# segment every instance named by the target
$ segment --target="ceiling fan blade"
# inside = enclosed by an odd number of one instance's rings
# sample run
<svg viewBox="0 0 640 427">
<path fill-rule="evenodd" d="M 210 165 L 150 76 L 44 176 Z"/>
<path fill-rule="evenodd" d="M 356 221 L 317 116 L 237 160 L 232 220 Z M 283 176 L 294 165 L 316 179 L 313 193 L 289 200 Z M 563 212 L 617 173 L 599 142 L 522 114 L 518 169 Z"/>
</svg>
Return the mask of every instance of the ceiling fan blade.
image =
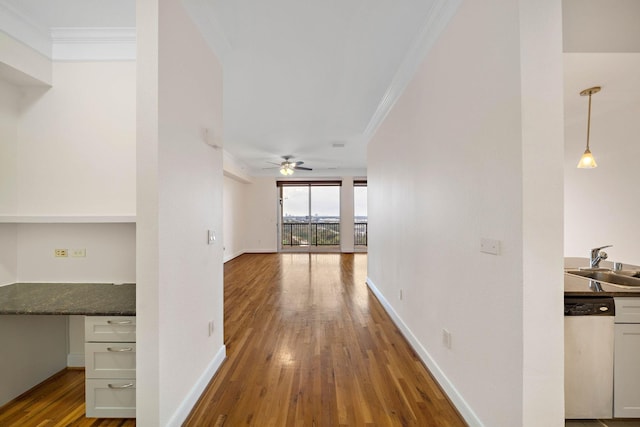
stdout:
<svg viewBox="0 0 640 427">
<path fill-rule="evenodd" d="M 266 163 L 278 166 L 281 166 L 281 163 L 277 163 L 269 161 L 266 162 Z"/>
<path fill-rule="evenodd" d="M 313 169 L 311 168 L 298 166 L 294 166 L 294 169 L 299 170 L 305 170 L 312 171 Z"/>
<path fill-rule="evenodd" d="M 302 161 L 298 161 L 296 162 L 290 162 L 295 166 L 299 166 L 305 163 Z"/>
</svg>

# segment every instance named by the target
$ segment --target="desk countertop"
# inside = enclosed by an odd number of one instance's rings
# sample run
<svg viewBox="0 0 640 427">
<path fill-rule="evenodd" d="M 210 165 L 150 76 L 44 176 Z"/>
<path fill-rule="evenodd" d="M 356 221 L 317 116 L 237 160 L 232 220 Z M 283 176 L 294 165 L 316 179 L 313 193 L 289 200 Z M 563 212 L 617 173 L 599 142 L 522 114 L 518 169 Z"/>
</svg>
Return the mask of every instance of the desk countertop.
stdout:
<svg viewBox="0 0 640 427">
<path fill-rule="evenodd" d="M 16 283 L 0 287 L 0 314 L 43 315 L 115 315 L 131 316 L 135 315 L 136 297 L 135 284 L 129 284 L 118 285 L 99 283 Z"/>
</svg>

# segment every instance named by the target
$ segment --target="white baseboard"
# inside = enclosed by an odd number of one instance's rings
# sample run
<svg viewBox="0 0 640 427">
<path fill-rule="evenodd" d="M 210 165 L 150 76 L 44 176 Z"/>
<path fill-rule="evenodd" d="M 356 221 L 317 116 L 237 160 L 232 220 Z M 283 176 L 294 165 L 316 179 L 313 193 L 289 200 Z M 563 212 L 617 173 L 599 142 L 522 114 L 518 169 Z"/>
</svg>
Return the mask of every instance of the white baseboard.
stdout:
<svg viewBox="0 0 640 427">
<path fill-rule="evenodd" d="M 223 259 L 223 263 L 225 263 L 245 253 L 244 251 L 240 251 L 229 255 L 225 255 Z"/>
<path fill-rule="evenodd" d="M 71 353 L 67 354 L 67 367 L 85 367 L 85 357 L 84 353 Z"/>
<path fill-rule="evenodd" d="M 366 282 L 369 287 L 404 336 L 434 377 L 453 404 L 468 424 L 472 427 L 483 427 L 484 425 L 472 409 L 467 403 L 428 352 L 396 312 L 388 301 L 368 276 Z"/>
<path fill-rule="evenodd" d="M 167 424 L 167 426 L 181 426 L 186 419 L 208 384 L 220 367 L 226 356 L 226 346 L 222 344 L 222 346 L 207 367 L 173 415 Z"/>
</svg>

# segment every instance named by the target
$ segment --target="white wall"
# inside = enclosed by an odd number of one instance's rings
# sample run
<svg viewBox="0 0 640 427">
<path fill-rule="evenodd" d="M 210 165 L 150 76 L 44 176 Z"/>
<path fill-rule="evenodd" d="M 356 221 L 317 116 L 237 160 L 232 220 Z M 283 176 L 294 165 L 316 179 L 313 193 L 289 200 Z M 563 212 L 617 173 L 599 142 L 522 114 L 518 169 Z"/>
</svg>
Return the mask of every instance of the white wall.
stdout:
<svg viewBox="0 0 640 427">
<path fill-rule="evenodd" d="M 2 315 L 0 323 L 0 339 L 3 343 L 0 347 L 0 378 L 2 378 L 2 387 L 0 387 L 0 406 L 26 391 L 57 372 L 65 368 L 67 348 L 66 331 L 67 327 L 66 316 L 44 316 Z"/>
<path fill-rule="evenodd" d="M 24 87 L 25 95 L 21 100 L 21 112 L 18 122 L 17 187 L 19 196 L 16 215 L 135 215 L 135 83 L 136 62 L 55 62 L 53 66 L 53 87 L 49 89 L 38 87 Z"/>
<path fill-rule="evenodd" d="M 14 283 L 17 281 L 18 271 L 17 242 L 18 242 L 17 229 L 17 224 L 0 224 L 0 286 Z"/>
<path fill-rule="evenodd" d="M 252 182 L 247 186 L 246 201 L 245 205 L 246 209 L 246 220 L 244 226 L 245 252 L 278 252 L 277 234 L 278 216 L 278 191 L 275 178 L 271 177 L 255 177 Z"/>
<path fill-rule="evenodd" d="M 588 257 L 590 248 L 611 244 L 612 248 L 606 249 L 610 261 L 618 261 L 629 264 L 640 265 L 640 246 L 638 242 L 640 227 L 637 215 L 640 210 L 640 200 L 637 196 L 637 184 L 640 180 L 640 169 L 636 161 L 640 156 L 640 145 L 637 141 L 640 129 L 640 53 L 573 53 L 564 55 L 566 116 L 565 142 L 565 257 Z M 591 150 L 598 164 L 598 169 L 576 169 L 578 160 L 585 148 L 588 98 L 579 96 L 579 92 L 592 86 L 602 86 L 601 92 L 592 95 Z"/>
<path fill-rule="evenodd" d="M 247 221 L 247 211 L 245 207 L 247 196 L 247 187 L 252 185 L 240 182 L 236 179 L 224 176 L 223 203 L 223 237 L 224 263 L 240 255 L 245 252 L 244 228 Z"/>
<path fill-rule="evenodd" d="M 369 145 L 368 162 L 369 238 L 368 281 L 470 425 L 503 426 L 563 426 L 562 289 L 562 119 L 560 2 L 540 2 L 522 1 L 464 2 Z M 484 237 L 500 240 L 499 256 L 480 253 L 480 239 Z M 451 350 L 442 345 L 443 328 L 452 334 Z M 550 156 L 546 160 L 534 155 L 536 149 Z M 534 267 L 542 281 L 531 280 Z M 536 30 L 546 34 L 536 40 Z M 534 361 L 540 350 L 546 354 Z M 538 308 L 545 306 L 543 317 Z"/>
<path fill-rule="evenodd" d="M 17 123 L 19 111 L 19 88 L 5 81 L 0 78 L 0 215 L 14 213 L 17 208 L 17 150 L 18 146 L 17 135 Z M 0 285 L 15 283 L 17 276 L 17 228 L 15 224 L 0 224 Z"/>
<path fill-rule="evenodd" d="M 222 68 L 190 21 L 178 0 L 158 1 L 137 2 L 138 57 L 137 212 L 137 300 L 138 327 L 137 421 L 140 426 L 180 425 L 225 356 L 223 340 L 223 257 L 221 240 L 207 246 L 207 229 L 222 233 L 222 151 L 213 148 L 204 142 L 202 128 L 222 129 Z M 208 336 L 208 321 L 214 321 L 215 329 L 213 336 Z"/>
<path fill-rule="evenodd" d="M 18 224 L 18 242 L 17 247 L 18 261 L 18 282 L 108 283 L 135 283 L 135 224 L 129 223 L 105 224 Z M 86 257 L 76 257 L 56 258 L 53 253 L 55 248 L 72 249 L 86 249 Z"/>
<path fill-rule="evenodd" d="M 18 142 L 17 127 L 19 112 L 19 103 L 20 95 L 19 88 L 1 79 L 0 80 L 0 215 L 13 214 L 17 209 L 17 162 Z"/>
</svg>

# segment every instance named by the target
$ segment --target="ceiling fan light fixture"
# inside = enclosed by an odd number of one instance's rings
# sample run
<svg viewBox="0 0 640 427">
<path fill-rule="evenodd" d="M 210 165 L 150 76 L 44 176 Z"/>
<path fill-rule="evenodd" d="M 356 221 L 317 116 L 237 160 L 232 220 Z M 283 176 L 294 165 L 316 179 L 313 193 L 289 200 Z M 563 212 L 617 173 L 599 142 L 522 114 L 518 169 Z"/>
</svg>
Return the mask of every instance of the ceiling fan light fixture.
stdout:
<svg viewBox="0 0 640 427">
<path fill-rule="evenodd" d="M 294 173 L 294 169 L 290 166 L 291 165 L 287 163 L 283 165 L 282 165 L 280 169 L 280 173 L 285 176 L 289 176 L 293 174 Z"/>
<path fill-rule="evenodd" d="M 589 96 L 588 111 L 587 132 L 587 136 L 586 149 L 583 154 L 578 163 L 577 168 L 596 168 L 597 164 L 590 150 L 589 142 L 590 138 L 590 128 L 591 106 L 591 95 L 596 93 L 600 91 L 601 87 L 596 86 L 591 88 L 586 89 L 580 92 L 580 96 Z"/>
</svg>

